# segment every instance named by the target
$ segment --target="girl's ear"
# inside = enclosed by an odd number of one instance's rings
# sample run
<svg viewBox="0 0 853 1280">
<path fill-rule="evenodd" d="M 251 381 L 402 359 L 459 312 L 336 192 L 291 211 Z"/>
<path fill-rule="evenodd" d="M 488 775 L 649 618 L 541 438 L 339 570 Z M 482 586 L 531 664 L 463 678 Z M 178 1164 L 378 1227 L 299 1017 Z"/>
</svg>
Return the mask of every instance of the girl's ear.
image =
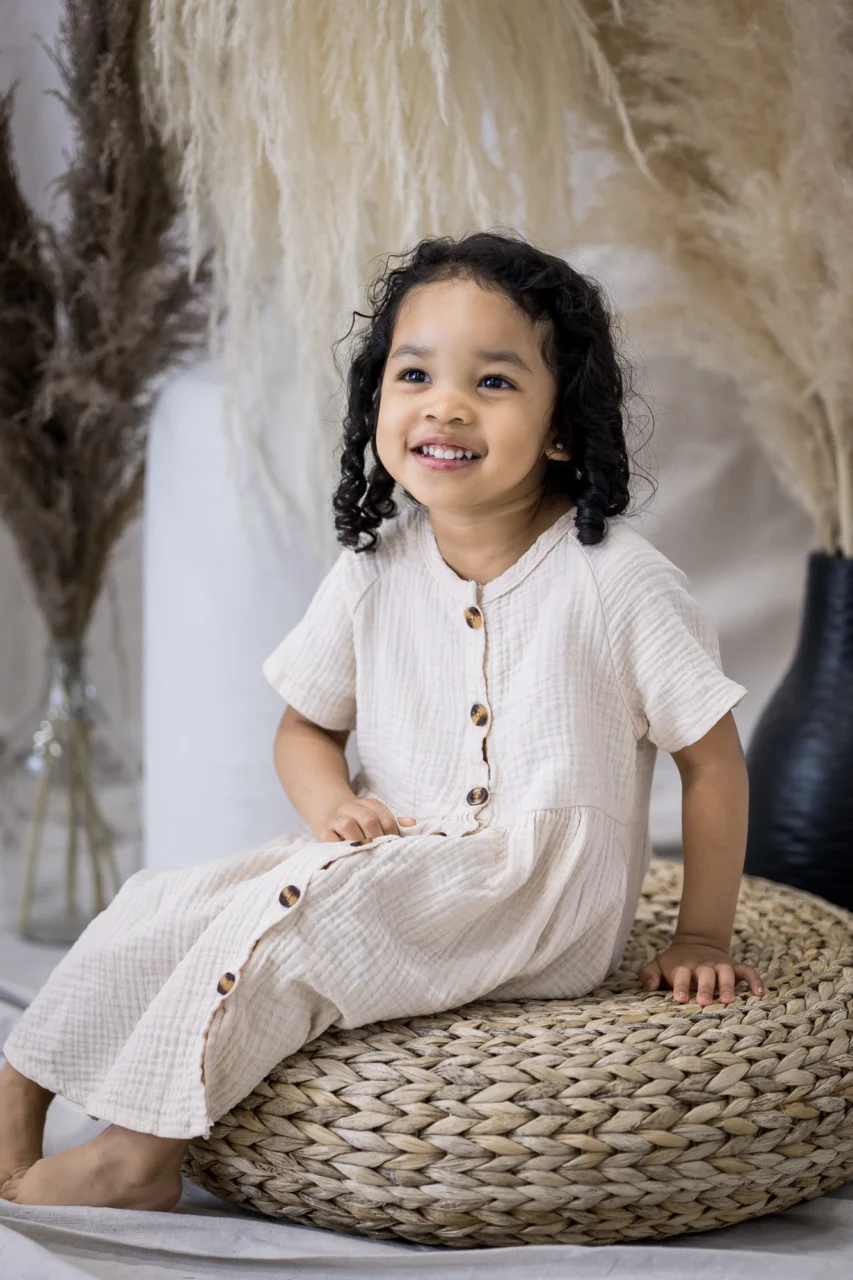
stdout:
<svg viewBox="0 0 853 1280">
<path fill-rule="evenodd" d="M 571 454 L 562 443 L 558 441 L 554 446 L 546 451 L 546 456 L 551 460 L 562 462 L 566 462 L 570 460 Z"/>
</svg>

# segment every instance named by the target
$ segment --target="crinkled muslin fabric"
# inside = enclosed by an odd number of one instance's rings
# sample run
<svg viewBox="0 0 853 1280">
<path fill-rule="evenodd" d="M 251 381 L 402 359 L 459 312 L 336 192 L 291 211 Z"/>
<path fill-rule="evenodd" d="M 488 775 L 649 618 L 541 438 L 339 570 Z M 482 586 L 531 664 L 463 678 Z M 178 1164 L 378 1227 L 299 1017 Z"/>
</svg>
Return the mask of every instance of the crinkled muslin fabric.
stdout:
<svg viewBox="0 0 853 1280">
<path fill-rule="evenodd" d="M 415 815 L 416 825 L 362 844 L 317 841 L 304 823 L 260 847 L 189 868 L 145 869 L 133 875 L 59 963 L 5 1042 L 5 1056 L 17 1070 L 103 1120 L 164 1137 L 208 1136 L 215 1120 L 244 1098 L 273 1066 L 326 1029 L 448 1009 L 475 999 L 570 998 L 590 992 L 617 965 L 632 925 L 651 850 L 648 828 L 650 788 L 657 749 L 674 752 L 702 737 L 747 691 L 722 672 L 717 634 L 692 597 L 685 574 L 624 520 L 612 520 L 602 544 L 582 546 L 571 510 L 561 515 L 510 568 L 483 586 L 459 577 L 442 558 L 426 508 L 407 507 L 384 526 L 375 552 L 342 551 L 299 621 L 264 663 L 264 674 L 288 703 L 325 729 L 357 731 L 361 769 L 351 783 L 358 796 L 379 798 L 398 816 Z"/>
</svg>

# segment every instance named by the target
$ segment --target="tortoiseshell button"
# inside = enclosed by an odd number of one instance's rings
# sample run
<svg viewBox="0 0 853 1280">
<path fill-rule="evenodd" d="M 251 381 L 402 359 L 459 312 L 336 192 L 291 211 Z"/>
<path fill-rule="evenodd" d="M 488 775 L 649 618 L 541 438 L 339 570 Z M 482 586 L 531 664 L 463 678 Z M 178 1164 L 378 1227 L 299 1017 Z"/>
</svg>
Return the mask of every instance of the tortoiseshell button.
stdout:
<svg viewBox="0 0 853 1280">
<path fill-rule="evenodd" d="M 481 727 L 487 723 L 489 714 L 487 709 L 483 704 L 475 703 L 471 708 L 470 715 L 473 722 L 476 726 Z"/>
<path fill-rule="evenodd" d="M 441 831 L 438 831 L 430 833 L 435 836 L 445 836 L 448 834 L 445 832 Z"/>
<path fill-rule="evenodd" d="M 227 971 L 220 979 L 217 985 L 217 992 L 221 995 L 226 995 L 233 989 L 236 979 L 233 973 Z"/>
<path fill-rule="evenodd" d="M 372 843 L 372 839 L 366 839 L 362 840 L 358 840 L 349 842 L 350 846 L 356 847 L 363 846 Z"/>
<path fill-rule="evenodd" d="M 474 630 L 483 626 L 483 617 L 481 611 L 476 607 L 467 607 L 464 614 L 467 625 Z"/>
<path fill-rule="evenodd" d="M 281 892 L 279 896 L 279 901 L 282 906 L 291 907 L 297 903 L 301 895 L 300 889 L 292 884 L 288 884 Z"/>
<path fill-rule="evenodd" d="M 483 803 L 488 799 L 489 793 L 487 787 L 474 787 L 468 793 L 466 797 L 467 803 L 471 805 L 478 805 Z"/>
</svg>

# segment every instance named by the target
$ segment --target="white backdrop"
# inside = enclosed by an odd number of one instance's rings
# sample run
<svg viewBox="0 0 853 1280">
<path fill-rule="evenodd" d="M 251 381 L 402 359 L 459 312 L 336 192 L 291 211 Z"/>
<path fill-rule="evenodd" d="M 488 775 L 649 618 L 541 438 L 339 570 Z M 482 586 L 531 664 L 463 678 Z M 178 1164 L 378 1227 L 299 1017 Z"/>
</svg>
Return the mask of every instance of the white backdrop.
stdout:
<svg viewBox="0 0 853 1280">
<path fill-rule="evenodd" d="M 223 433 L 216 368 L 205 363 L 175 379 L 163 397 L 153 425 L 146 525 L 130 530 L 119 553 L 92 631 L 92 672 L 107 706 L 146 748 L 146 861 L 153 866 L 205 861 L 271 837 L 297 820 L 272 767 L 272 737 L 283 706 L 261 677 L 260 662 L 303 610 L 319 573 L 314 555 L 303 542 L 285 549 L 275 537 L 259 490 L 254 494 L 254 535 L 241 524 Z M 717 626 L 725 671 L 749 690 L 735 715 L 745 746 L 763 707 L 788 666 L 797 639 L 808 552 L 814 544 L 809 522 L 777 484 L 764 457 L 743 427 L 736 394 L 729 382 L 700 373 L 684 358 L 648 359 L 645 392 L 655 415 L 655 433 L 639 460 L 657 479 L 659 492 L 635 525 L 688 573 L 694 593 Z M 59 103 L 41 92 L 55 81 L 52 65 L 33 39 L 36 29 L 50 40 L 59 8 L 56 0 L 29 4 L 0 0 L 0 86 L 20 79 L 14 128 L 24 188 L 46 210 L 45 183 L 60 169 L 70 135 Z M 0 529 L 0 735 L 39 689 L 44 633 L 6 531 Z M 576 253 L 572 260 L 601 277 L 619 306 L 655 286 L 655 267 L 626 253 Z M 657 848 L 680 839 L 680 780 L 670 756 L 660 754 L 652 793 L 651 834 Z M 287 439 L 287 394 L 282 397 L 282 443 Z M 145 625 L 141 615 L 143 544 L 145 551 Z M 260 553 L 257 534 L 267 528 L 271 535 Z M 632 333 L 636 357 L 642 350 L 642 334 Z M 648 486 L 639 485 L 638 502 L 648 501 Z M 349 755 L 355 768 L 357 743 Z"/>
<path fill-rule="evenodd" d="M 223 423 L 221 391 L 216 368 L 208 363 L 182 375 L 164 392 L 151 430 L 143 545 L 143 716 L 146 771 L 144 803 L 145 861 L 150 866 L 188 865 L 262 842 L 301 820 L 276 779 L 271 747 L 284 704 L 262 675 L 261 664 L 283 634 L 299 620 L 322 573 L 318 555 L 298 529 L 290 546 L 285 545 L 275 513 L 245 456 L 231 451 Z M 287 396 L 281 395 L 282 414 L 287 414 Z M 347 758 L 357 759 L 351 739 Z"/>
</svg>

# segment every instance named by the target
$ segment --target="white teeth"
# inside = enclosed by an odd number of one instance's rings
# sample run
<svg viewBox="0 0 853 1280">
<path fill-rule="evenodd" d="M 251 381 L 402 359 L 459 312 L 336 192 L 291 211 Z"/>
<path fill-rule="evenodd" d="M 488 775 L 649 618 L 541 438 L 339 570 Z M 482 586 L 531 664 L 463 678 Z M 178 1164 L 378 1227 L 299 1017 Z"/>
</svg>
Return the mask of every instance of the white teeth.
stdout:
<svg viewBox="0 0 853 1280">
<path fill-rule="evenodd" d="M 434 457 L 438 459 L 451 460 L 458 460 L 464 458 L 471 459 L 475 456 L 473 451 L 467 451 L 459 449 L 445 448 L 433 445 L 420 446 L 420 452 L 425 455 Z"/>
</svg>

